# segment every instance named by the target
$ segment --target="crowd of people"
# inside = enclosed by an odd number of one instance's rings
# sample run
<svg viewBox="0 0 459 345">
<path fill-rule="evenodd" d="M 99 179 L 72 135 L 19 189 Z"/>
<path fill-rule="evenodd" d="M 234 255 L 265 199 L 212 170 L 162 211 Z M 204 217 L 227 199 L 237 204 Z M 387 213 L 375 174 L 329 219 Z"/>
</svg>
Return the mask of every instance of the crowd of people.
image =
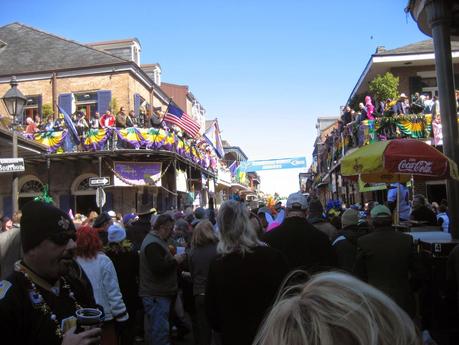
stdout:
<svg viewBox="0 0 459 345">
<path fill-rule="evenodd" d="M 96 111 L 94 114 L 86 114 L 84 109 L 76 111 L 71 115 L 72 122 L 81 137 L 88 129 L 113 128 L 142 127 L 140 128 L 161 127 L 162 123 L 160 114 L 149 115 L 144 112 L 137 114 L 132 110 L 127 112 L 125 107 L 120 107 L 118 111 L 114 115 L 111 110 L 107 110 L 102 114 Z M 57 116 L 51 114 L 43 118 L 38 115 L 26 117 L 23 125 L 25 134 L 33 134 L 42 131 L 61 131 L 67 127 L 63 115 Z"/>
<path fill-rule="evenodd" d="M 339 210 L 336 205 L 326 205 L 326 211 L 318 199 L 293 192 L 284 205 L 264 206 L 250 210 L 244 202 L 233 200 L 225 201 L 218 210 L 198 208 L 187 212 L 169 211 L 158 214 L 154 208 L 130 213 L 123 216 L 112 211 L 73 217 L 48 203 L 34 201 L 25 205 L 13 221 L 2 219 L 8 228 L 0 234 L 1 281 L 0 286 L 0 331 L 2 344 L 134 344 L 138 341 L 155 345 L 170 344 L 191 332 L 196 345 L 261 344 L 265 345 L 322 344 L 434 344 L 429 332 L 429 310 L 415 302 L 426 275 L 412 237 L 393 228 L 393 213 L 390 207 L 372 202 L 363 210 L 356 206 Z M 75 310 L 93 307 L 102 311 L 103 316 L 95 328 L 79 329 Z M 15 240 L 4 240 L 4 234 L 14 234 Z M 451 269 L 453 280 L 456 267 L 453 259 Z"/>
</svg>

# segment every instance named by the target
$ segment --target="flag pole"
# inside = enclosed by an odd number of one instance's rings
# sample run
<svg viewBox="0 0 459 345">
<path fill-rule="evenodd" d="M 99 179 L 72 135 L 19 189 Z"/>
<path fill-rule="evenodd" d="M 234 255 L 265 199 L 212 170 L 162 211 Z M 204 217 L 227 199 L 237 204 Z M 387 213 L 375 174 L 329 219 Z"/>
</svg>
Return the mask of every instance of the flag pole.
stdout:
<svg viewBox="0 0 459 345">
<path fill-rule="evenodd" d="M 163 117 L 162 118 L 162 119 L 160 124 L 161 128 L 164 121 L 164 118 L 168 111 L 170 104 L 172 101 L 173 97 L 171 97 L 169 98 L 169 102 L 168 104 L 165 112 Z"/>
</svg>

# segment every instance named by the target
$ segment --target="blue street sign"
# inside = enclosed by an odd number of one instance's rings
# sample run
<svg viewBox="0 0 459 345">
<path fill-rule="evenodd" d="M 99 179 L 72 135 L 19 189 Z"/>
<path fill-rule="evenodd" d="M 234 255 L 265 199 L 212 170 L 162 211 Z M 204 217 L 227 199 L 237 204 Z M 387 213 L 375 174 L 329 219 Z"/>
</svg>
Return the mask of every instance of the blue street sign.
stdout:
<svg viewBox="0 0 459 345">
<path fill-rule="evenodd" d="M 282 169 L 302 168 L 306 168 L 306 157 L 296 157 L 294 158 L 287 158 L 277 159 L 261 160 L 249 161 L 241 162 L 240 166 L 243 171 L 247 172 L 251 172 L 267 170 Z"/>
</svg>

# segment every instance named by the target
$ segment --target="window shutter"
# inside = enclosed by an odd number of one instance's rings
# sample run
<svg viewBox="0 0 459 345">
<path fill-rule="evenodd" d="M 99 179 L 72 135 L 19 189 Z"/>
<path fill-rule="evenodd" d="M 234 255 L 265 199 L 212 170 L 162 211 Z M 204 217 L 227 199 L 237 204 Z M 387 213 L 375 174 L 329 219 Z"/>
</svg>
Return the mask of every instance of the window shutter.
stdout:
<svg viewBox="0 0 459 345">
<path fill-rule="evenodd" d="M 59 207 L 61 210 L 68 211 L 70 208 L 70 197 L 68 194 L 64 194 L 59 196 Z"/>
<path fill-rule="evenodd" d="M 72 114 L 72 94 L 70 93 L 66 93 L 64 94 L 60 94 L 58 98 L 58 103 L 61 108 L 70 115 Z"/>
<path fill-rule="evenodd" d="M 38 113 L 41 119 L 42 117 L 42 95 L 38 95 L 37 99 Z"/>
<path fill-rule="evenodd" d="M 5 215 L 12 216 L 12 197 L 10 196 L 4 196 L 3 199 L 3 214 Z"/>
<path fill-rule="evenodd" d="M 108 211 L 113 209 L 113 193 L 111 192 L 105 192 L 106 194 L 106 202 L 103 208 L 103 211 L 109 212 Z"/>
<path fill-rule="evenodd" d="M 97 91 L 97 110 L 101 116 L 103 114 L 110 109 L 110 104 L 112 96 L 111 95 L 111 91 L 109 90 L 103 90 L 101 91 Z M 113 108 L 113 112 L 117 111 Z"/>
<path fill-rule="evenodd" d="M 139 115 L 140 104 L 141 100 L 141 96 L 139 94 L 135 93 L 134 96 L 134 108 L 135 116 L 138 117 Z"/>
</svg>

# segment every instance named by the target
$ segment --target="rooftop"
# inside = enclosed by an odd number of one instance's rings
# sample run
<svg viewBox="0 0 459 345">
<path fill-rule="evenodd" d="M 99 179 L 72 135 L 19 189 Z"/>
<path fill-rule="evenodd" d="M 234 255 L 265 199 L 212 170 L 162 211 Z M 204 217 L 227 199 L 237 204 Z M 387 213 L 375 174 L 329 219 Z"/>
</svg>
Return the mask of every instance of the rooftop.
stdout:
<svg viewBox="0 0 459 345">
<path fill-rule="evenodd" d="M 77 42 L 54 35 L 20 23 L 16 22 L 0 27 L 0 40 L 6 44 L 0 48 L 0 76 L 11 76 L 11 75 L 72 69 L 99 66 L 121 64 L 129 63 L 128 61 Z"/>
<path fill-rule="evenodd" d="M 374 55 L 375 56 L 400 55 L 430 53 L 434 53 L 433 40 L 431 39 L 426 40 L 410 44 L 400 47 L 388 50 L 383 47 L 379 47 Z M 451 41 L 451 47 L 452 51 L 459 51 L 459 41 Z"/>
</svg>

